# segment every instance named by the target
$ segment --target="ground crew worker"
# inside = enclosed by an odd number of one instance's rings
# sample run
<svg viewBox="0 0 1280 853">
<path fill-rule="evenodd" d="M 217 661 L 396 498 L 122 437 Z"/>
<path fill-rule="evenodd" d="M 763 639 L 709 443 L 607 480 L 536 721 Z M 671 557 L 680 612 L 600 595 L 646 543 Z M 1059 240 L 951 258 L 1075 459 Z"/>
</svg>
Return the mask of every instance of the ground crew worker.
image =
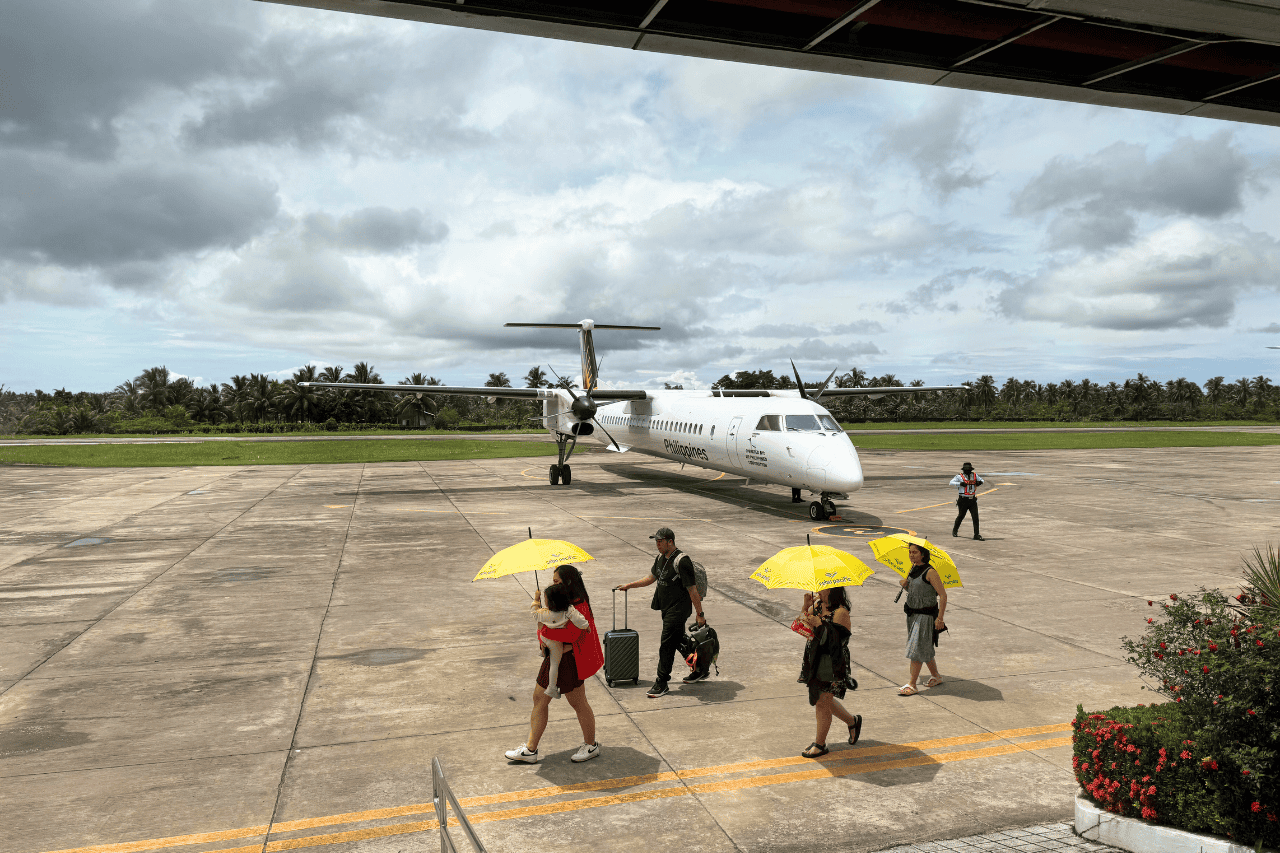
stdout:
<svg viewBox="0 0 1280 853">
<path fill-rule="evenodd" d="M 983 478 L 975 473 L 971 463 L 965 462 L 962 466 L 962 473 L 953 477 L 949 484 L 958 488 L 958 496 L 957 500 L 958 514 L 954 523 L 952 533 L 953 537 L 958 537 L 959 526 L 965 517 L 966 513 L 972 513 L 974 540 L 985 541 L 979 531 L 979 519 L 976 488 L 984 483 Z"/>
</svg>

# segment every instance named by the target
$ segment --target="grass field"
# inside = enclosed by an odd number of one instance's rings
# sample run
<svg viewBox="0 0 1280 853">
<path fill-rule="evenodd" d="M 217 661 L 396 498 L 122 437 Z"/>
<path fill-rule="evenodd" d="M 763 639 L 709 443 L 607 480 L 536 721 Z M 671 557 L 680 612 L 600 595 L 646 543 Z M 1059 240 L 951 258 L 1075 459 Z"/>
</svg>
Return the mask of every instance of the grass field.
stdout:
<svg viewBox="0 0 1280 853">
<path fill-rule="evenodd" d="M 853 443 L 861 449 L 925 450 L 936 451 L 1004 451 L 1058 449 L 1155 448 L 1178 447 L 1231 447 L 1280 445 L 1280 434 L 1222 432 L 1177 431 L 1125 432 L 952 434 L 890 435 L 852 435 Z"/>
<path fill-rule="evenodd" d="M 556 456 L 555 444 L 543 442 L 456 440 L 414 441 L 383 439 L 363 440 L 286 442 L 250 441 L 232 441 L 122 445 L 91 445 L 0 447 L 0 465 L 16 463 L 84 467 L 165 467 L 388 462 Z"/>
<path fill-rule="evenodd" d="M 469 439 L 420 441 L 384 439 L 336 441 L 227 441 L 188 443 L 0 447 L 0 465 L 21 464 L 92 467 L 178 467 L 214 465 L 328 464 L 555 456 L 555 446 L 548 442 L 490 441 Z M 950 452 L 1130 448 L 1280 446 L 1280 434 L 1184 431 L 1128 431 L 1076 433 L 975 433 L 871 435 L 852 435 L 856 447 L 867 449 L 942 451 Z M 593 446 L 583 446 L 578 453 L 597 449 Z"/>
</svg>

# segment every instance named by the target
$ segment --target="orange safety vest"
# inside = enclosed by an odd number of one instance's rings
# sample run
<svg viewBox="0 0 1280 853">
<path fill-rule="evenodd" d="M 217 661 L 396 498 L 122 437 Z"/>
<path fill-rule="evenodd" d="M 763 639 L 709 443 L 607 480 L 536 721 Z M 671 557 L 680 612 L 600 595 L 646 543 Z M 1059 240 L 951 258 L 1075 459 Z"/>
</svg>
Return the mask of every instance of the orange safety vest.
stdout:
<svg viewBox="0 0 1280 853">
<path fill-rule="evenodd" d="M 967 498 L 974 498 L 978 481 L 976 473 L 970 478 L 961 473 L 962 487 L 961 485 L 960 496 Z"/>
</svg>

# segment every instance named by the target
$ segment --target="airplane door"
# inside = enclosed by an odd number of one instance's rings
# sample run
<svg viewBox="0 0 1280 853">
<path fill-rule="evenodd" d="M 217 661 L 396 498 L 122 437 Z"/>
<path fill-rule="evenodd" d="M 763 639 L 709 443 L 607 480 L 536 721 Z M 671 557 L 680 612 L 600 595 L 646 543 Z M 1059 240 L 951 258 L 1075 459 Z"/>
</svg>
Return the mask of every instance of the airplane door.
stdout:
<svg viewBox="0 0 1280 853">
<path fill-rule="evenodd" d="M 730 423 L 726 435 L 726 445 L 728 458 L 734 467 L 741 467 L 738 451 L 738 435 L 741 425 L 742 417 L 734 417 Z"/>
</svg>

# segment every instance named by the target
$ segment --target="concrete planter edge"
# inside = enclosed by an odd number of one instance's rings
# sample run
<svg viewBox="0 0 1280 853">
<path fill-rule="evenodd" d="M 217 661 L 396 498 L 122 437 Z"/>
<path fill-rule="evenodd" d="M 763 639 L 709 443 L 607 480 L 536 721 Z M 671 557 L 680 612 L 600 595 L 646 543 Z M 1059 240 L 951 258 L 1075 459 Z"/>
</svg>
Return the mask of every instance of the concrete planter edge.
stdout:
<svg viewBox="0 0 1280 853">
<path fill-rule="evenodd" d="M 1151 824 L 1139 819 L 1119 816 L 1101 809 L 1083 796 L 1075 797 L 1075 832 L 1085 839 L 1136 853 L 1254 853 L 1255 847 L 1241 845 L 1216 836 L 1198 834 L 1166 826 Z M 1276 853 L 1268 848 L 1263 853 Z"/>
</svg>

